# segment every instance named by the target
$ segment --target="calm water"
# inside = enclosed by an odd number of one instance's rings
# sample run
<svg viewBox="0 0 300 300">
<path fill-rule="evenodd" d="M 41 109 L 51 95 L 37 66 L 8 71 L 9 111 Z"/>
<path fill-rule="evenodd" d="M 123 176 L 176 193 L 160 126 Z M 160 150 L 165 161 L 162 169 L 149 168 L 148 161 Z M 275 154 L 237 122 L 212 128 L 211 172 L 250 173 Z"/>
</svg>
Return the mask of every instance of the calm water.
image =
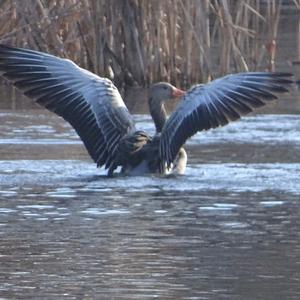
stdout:
<svg viewBox="0 0 300 300">
<path fill-rule="evenodd" d="M 1 111 L 0 116 L 0 199 L 0 299 L 250 299 L 300 299 L 300 119 L 300 115 L 260 115 L 249 117 L 223 128 L 195 136 L 188 145 L 189 165 L 185 176 L 168 178 L 156 176 L 109 179 L 103 176 L 106 172 L 96 169 L 90 160 L 73 130 L 62 120 L 43 111 L 37 110 L 24 112 Z M 140 115 L 136 117 L 139 127 L 154 132 L 149 117 Z"/>
</svg>

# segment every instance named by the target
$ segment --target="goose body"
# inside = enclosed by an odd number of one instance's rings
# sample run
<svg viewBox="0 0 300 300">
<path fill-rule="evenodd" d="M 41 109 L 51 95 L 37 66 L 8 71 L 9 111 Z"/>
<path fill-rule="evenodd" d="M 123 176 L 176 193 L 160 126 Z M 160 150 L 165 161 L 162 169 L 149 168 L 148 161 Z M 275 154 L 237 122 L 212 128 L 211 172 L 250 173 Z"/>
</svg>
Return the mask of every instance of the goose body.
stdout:
<svg viewBox="0 0 300 300">
<path fill-rule="evenodd" d="M 62 59 L 46 53 L 3 45 L 0 45 L 0 74 L 11 82 L 27 96 L 33 99 L 40 105 L 62 117 L 73 126 L 84 144 L 89 154 L 98 167 L 104 166 L 108 171 L 108 175 L 112 175 L 117 167 L 121 167 L 121 173 L 129 175 L 140 175 L 150 173 L 174 173 L 183 174 L 187 163 L 187 154 L 183 147 L 186 140 L 197 132 L 225 125 L 277 98 L 275 94 L 287 92 L 291 74 L 282 73 L 253 72 L 232 74 L 205 84 L 196 85 L 186 92 L 179 89 L 168 83 L 157 83 L 150 88 L 148 98 L 150 113 L 156 126 L 156 134 L 152 137 L 135 127 L 134 121 L 117 89 L 109 79 L 100 77 L 78 66 L 68 59 Z M 176 97 L 181 97 L 181 101 L 173 113 L 167 118 L 164 103 Z"/>
</svg>

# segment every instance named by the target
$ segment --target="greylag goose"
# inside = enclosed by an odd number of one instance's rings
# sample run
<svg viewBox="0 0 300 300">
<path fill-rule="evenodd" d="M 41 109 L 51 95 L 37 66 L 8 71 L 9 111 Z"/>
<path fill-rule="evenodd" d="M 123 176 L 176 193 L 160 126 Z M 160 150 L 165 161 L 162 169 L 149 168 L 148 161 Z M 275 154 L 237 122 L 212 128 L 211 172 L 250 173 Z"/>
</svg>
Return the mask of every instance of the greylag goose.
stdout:
<svg viewBox="0 0 300 300">
<path fill-rule="evenodd" d="M 37 103 L 60 116 L 71 124 L 83 142 L 89 154 L 98 167 L 104 166 L 108 171 L 108 175 L 112 175 L 117 168 L 121 166 L 121 173 L 132 175 L 140 175 L 150 173 L 184 173 L 187 160 L 187 156 L 183 146 L 187 139 L 198 132 L 225 125 L 277 98 L 273 93 L 282 93 L 288 91 L 287 87 L 291 82 L 289 73 L 277 73 L 257 72 L 239 73 L 226 76 L 206 84 L 199 84 L 184 92 L 168 83 L 156 83 L 149 89 L 149 103 L 150 113 L 156 126 L 156 133 L 152 138 L 146 133 L 136 129 L 133 119 L 117 89 L 109 79 L 100 77 L 78 66 L 68 59 L 62 59 L 46 53 L 3 45 L 0 45 L 0 74 Z M 168 119 L 164 105 L 165 101 L 181 95 L 181 100 L 177 107 Z"/>
</svg>

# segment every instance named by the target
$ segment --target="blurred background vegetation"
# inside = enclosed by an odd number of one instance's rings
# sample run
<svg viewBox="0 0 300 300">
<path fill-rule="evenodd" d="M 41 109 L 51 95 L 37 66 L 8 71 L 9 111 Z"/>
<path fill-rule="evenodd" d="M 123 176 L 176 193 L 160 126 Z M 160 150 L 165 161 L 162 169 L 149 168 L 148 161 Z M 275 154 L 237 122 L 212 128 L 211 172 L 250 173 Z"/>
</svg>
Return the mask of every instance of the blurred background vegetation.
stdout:
<svg viewBox="0 0 300 300">
<path fill-rule="evenodd" d="M 155 82 L 165 80 L 184 88 L 194 83 L 207 81 L 230 72 L 254 70 L 275 70 L 277 62 L 277 51 L 280 34 L 284 34 L 281 28 L 289 17 L 299 20 L 300 0 L 163 0 L 9 0 L 0 0 L 0 43 L 35 49 L 71 59 L 82 67 L 86 68 L 102 76 L 111 78 L 121 90 L 134 86 L 143 87 Z M 300 33 L 299 21 L 295 21 L 292 29 L 289 29 L 290 38 L 295 44 L 289 58 L 291 64 L 300 57 L 299 37 Z M 283 59 L 282 65 L 290 63 Z"/>
</svg>

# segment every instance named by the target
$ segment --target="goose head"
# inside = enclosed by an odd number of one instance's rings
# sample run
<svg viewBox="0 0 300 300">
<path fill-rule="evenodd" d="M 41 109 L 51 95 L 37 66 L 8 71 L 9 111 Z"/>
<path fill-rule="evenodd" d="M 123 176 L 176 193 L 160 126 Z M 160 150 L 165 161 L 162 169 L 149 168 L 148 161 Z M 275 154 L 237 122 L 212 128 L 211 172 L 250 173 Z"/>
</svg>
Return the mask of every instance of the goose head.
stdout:
<svg viewBox="0 0 300 300">
<path fill-rule="evenodd" d="M 164 107 L 164 103 L 167 101 L 185 94 L 185 92 L 175 87 L 168 83 L 164 82 L 158 82 L 160 83 L 153 84 L 150 88 L 148 94 L 148 102 L 150 113 L 152 117 L 155 124 L 157 134 L 160 133 L 165 123 L 167 118 L 167 114 Z"/>
<path fill-rule="evenodd" d="M 177 88 L 169 83 L 165 82 L 160 82 L 154 84 L 150 87 L 148 97 L 149 97 L 149 101 L 152 102 L 161 103 L 171 99 L 182 96 L 186 93 L 184 91 Z"/>
</svg>

